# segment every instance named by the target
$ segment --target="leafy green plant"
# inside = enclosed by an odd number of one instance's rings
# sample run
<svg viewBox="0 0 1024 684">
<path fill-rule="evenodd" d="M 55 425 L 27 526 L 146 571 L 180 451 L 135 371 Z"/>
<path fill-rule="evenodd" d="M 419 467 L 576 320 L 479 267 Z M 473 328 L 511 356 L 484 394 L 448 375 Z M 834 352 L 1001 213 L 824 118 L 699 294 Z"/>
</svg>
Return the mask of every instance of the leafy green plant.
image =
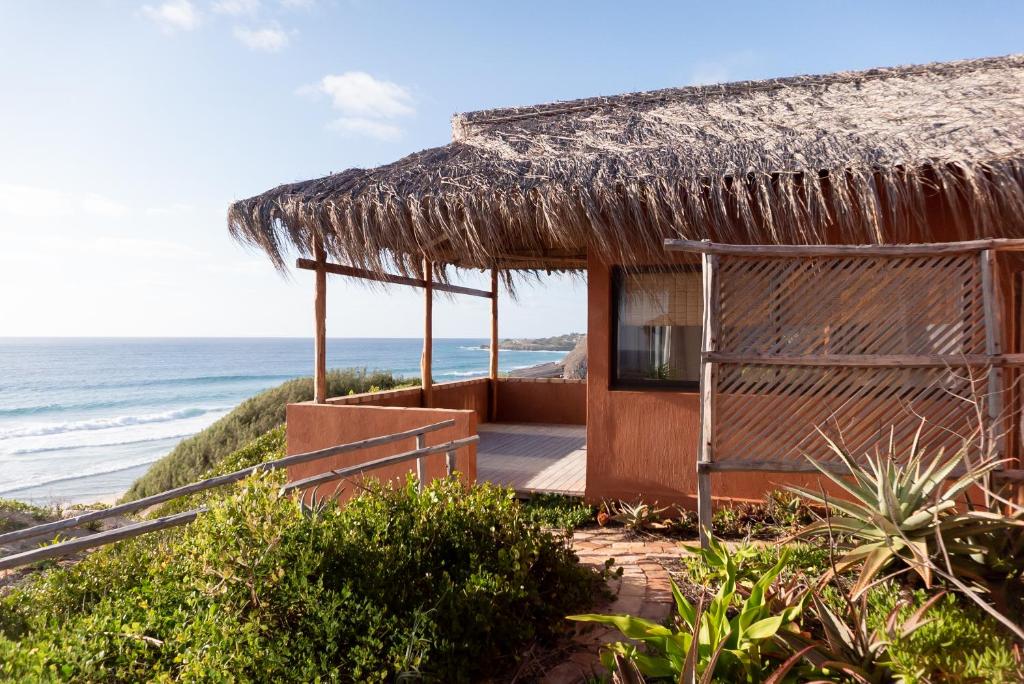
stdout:
<svg viewBox="0 0 1024 684">
<path fill-rule="evenodd" d="M 1013 684 L 1024 681 L 1024 674 L 1019 653 L 1006 629 L 976 606 L 966 604 L 955 594 L 948 593 L 932 602 L 927 614 L 928 620 L 906 635 L 897 634 L 890 643 L 885 655 L 894 676 L 906 682 L 948 682 L 953 683 L 984 682 L 988 684 Z M 908 592 L 890 584 L 870 591 L 868 602 L 868 621 L 874 629 L 884 628 L 886 617 L 897 611 L 896 623 L 899 628 L 930 599 L 924 590 Z"/>
<path fill-rule="evenodd" d="M 522 502 L 523 513 L 527 520 L 537 523 L 545 527 L 558 529 L 570 532 L 595 520 L 595 508 L 578 498 L 555 494 L 537 494 Z"/>
<path fill-rule="evenodd" d="M 623 668 L 628 661 L 627 671 L 639 671 L 645 677 L 670 678 L 674 681 L 709 681 L 712 675 L 727 681 L 760 682 L 771 668 L 769 656 L 779 657 L 783 653 L 774 640 L 780 632 L 796 629 L 795 623 L 802 610 L 801 602 L 774 611 L 766 599 L 766 593 L 788 561 L 784 552 L 778 563 L 754 582 L 745 596 L 737 589 L 737 563 L 726 553 L 721 560 L 725 579 L 709 602 L 702 596 L 695 607 L 682 593 L 673 580 L 672 585 L 676 614 L 670 627 L 632 616 L 590 614 L 569 616 L 571 620 L 600 623 L 614 627 L 631 641 L 608 644 L 602 654 L 602 662 L 608 669 Z M 718 563 L 718 555 L 711 556 Z"/>
<path fill-rule="evenodd" d="M 991 458 L 967 465 L 966 472 L 946 487 L 945 481 L 966 458 L 966 448 L 948 456 L 941 452 L 927 462 L 919 443 L 920 430 L 904 460 L 895 452 L 891 441 L 889 451 L 864 455 L 866 467 L 859 464 L 843 449 L 826 437 L 830 448 L 840 459 L 852 477 L 851 482 L 809 457 L 810 462 L 833 483 L 849 494 L 852 500 L 835 498 L 800 487 L 787 487 L 789 491 L 839 512 L 802 528 L 793 536 L 799 538 L 828 536 L 847 547 L 847 551 L 836 563 L 837 573 L 863 563 L 854 591 L 855 597 L 867 590 L 880 572 L 896 560 L 902 560 L 930 586 L 933 574 L 933 559 L 939 555 L 941 542 L 959 573 L 969 577 L 984 572 L 984 564 L 978 559 L 987 549 L 972 542 L 972 538 L 1010 527 L 1024 527 L 1024 521 L 985 511 L 957 511 L 957 499 L 999 466 L 1000 462 Z"/>
</svg>

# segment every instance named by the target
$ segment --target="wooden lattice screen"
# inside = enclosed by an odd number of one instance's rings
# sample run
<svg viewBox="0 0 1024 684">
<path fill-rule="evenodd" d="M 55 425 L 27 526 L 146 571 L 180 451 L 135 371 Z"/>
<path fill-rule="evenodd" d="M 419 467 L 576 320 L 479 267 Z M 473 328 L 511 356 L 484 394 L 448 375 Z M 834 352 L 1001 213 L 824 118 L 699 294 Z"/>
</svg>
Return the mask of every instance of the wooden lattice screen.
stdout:
<svg viewBox="0 0 1024 684">
<path fill-rule="evenodd" d="M 704 336 L 701 383 L 701 435 L 698 459 L 698 506 L 702 525 L 710 527 L 710 472 L 727 470 L 814 471 L 806 456 L 838 468 L 840 464 L 818 430 L 841 442 L 854 457 L 886 446 L 893 435 L 899 447 L 908 445 L 924 420 L 921 442 L 933 454 L 941 447 L 956 449 L 978 423 L 976 407 L 964 398 L 985 394 L 983 420 L 999 420 L 1002 389 L 1000 369 L 1008 359 L 1002 354 L 998 288 L 993 273 L 993 253 L 988 242 L 894 247 L 846 247 L 798 248 L 718 245 L 678 241 L 667 244 L 668 249 L 703 252 L 704 302 Z"/>
<path fill-rule="evenodd" d="M 821 429 L 840 437 L 852 454 L 861 454 L 888 440 L 893 428 L 897 443 L 911 440 L 924 415 L 930 422 L 923 435 L 924 444 L 956 448 L 959 434 L 969 433 L 974 412 L 961 397 L 972 396 L 967 376 L 945 367 L 898 365 L 860 365 L 896 356 L 957 357 L 986 355 L 987 339 L 981 269 L 976 253 L 946 256 L 774 258 L 720 256 L 718 272 L 718 354 L 709 359 L 719 365 L 708 391 L 715 393 L 715 413 L 710 435 L 713 460 L 719 468 L 813 470 L 805 454 L 827 462 L 834 456 L 816 430 Z"/>
</svg>

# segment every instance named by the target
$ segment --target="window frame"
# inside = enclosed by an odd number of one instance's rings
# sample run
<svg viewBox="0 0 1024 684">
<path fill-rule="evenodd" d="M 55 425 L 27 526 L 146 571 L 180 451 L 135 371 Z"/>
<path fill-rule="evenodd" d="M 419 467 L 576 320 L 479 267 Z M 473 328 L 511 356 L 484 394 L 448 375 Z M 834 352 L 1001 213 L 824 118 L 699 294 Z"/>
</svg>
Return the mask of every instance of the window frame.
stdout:
<svg viewBox="0 0 1024 684">
<path fill-rule="evenodd" d="M 611 274 L 610 311 L 609 381 L 608 386 L 609 391 L 639 391 L 699 392 L 701 381 L 683 380 L 651 380 L 637 379 L 619 380 L 618 374 L 619 299 L 625 276 L 631 274 L 687 272 L 702 272 L 702 264 L 685 263 L 686 264 L 631 267 L 613 266 Z"/>
</svg>

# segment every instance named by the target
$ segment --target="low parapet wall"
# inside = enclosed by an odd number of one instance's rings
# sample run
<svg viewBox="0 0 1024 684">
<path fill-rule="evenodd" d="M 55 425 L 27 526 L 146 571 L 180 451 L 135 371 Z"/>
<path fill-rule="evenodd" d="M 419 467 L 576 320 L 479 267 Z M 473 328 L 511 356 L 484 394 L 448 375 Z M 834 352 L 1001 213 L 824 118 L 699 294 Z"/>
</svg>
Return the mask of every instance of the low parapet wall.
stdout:
<svg viewBox="0 0 1024 684">
<path fill-rule="evenodd" d="M 456 425 L 425 434 L 426 446 L 432 446 L 477 434 L 476 414 L 473 410 L 430 409 L 375 405 L 354 399 L 355 395 L 345 398 L 349 403 L 312 403 L 292 404 L 287 407 L 287 454 L 293 455 L 414 429 L 453 418 Z M 288 480 L 293 481 L 332 470 L 371 461 L 412 450 L 417 447 L 415 436 L 404 440 L 288 467 Z M 415 460 L 376 469 L 365 476 L 383 481 L 402 482 L 407 474 L 416 470 Z M 457 450 L 456 470 L 464 475 L 467 482 L 476 482 L 476 445 L 470 445 Z M 445 475 L 445 455 L 441 453 L 424 457 L 424 480 L 428 481 Z M 339 485 L 338 498 L 345 500 L 353 495 L 358 485 L 352 482 L 341 481 L 322 486 L 318 496 L 332 496 Z M 386 401 L 399 399 L 393 396 L 381 398 Z M 395 394 L 382 392 L 373 395 Z"/>
<path fill-rule="evenodd" d="M 586 425 L 587 420 L 587 386 L 585 380 L 553 378 L 502 378 L 497 381 L 497 422 L 517 422 Z"/>
</svg>

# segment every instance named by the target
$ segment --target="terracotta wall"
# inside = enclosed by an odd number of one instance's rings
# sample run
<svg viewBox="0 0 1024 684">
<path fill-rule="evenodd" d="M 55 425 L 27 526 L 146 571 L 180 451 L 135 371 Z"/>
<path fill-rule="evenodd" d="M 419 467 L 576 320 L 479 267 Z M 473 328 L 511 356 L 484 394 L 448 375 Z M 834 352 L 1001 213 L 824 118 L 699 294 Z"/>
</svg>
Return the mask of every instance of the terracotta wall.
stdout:
<svg viewBox="0 0 1024 684">
<path fill-rule="evenodd" d="M 362 405 L 342 405 L 303 403 L 288 405 L 287 410 L 287 453 L 291 455 L 407 430 L 449 419 L 455 419 L 455 426 L 426 434 L 426 444 L 430 446 L 476 434 L 477 412 L 469 410 L 431 409 Z M 402 441 L 289 467 L 288 478 L 292 481 L 334 469 L 378 459 L 417 448 L 414 437 Z M 476 447 L 471 445 L 457 450 L 456 468 L 470 483 L 476 480 Z M 402 481 L 408 472 L 415 472 L 415 461 L 377 469 L 372 476 L 382 480 Z M 445 472 L 445 455 L 437 454 L 425 458 L 425 480 L 443 476 Z M 354 483 L 347 482 L 340 498 L 348 498 L 357 489 Z M 334 492 L 334 485 L 320 488 L 321 494 Z M 380 397 L 384 402 L 396 398 Z"/>
<path fill-rule="evenodd" d="M 471 380 L 437 384 L 433 386 L 432 408 L 439 408 L 471 410 L 476 413 L 478 422 L 484 422 L 488 420 L 490 390 L 490 380 L 486 377 Z"/>
<path fill-rule="evenodd" d="M 587 423 L 587 390 L 586 381 L 554 378 L 502 378 L 497 381 L 497 422 L 522 422 L 583 425 Z"/>
</svg>

